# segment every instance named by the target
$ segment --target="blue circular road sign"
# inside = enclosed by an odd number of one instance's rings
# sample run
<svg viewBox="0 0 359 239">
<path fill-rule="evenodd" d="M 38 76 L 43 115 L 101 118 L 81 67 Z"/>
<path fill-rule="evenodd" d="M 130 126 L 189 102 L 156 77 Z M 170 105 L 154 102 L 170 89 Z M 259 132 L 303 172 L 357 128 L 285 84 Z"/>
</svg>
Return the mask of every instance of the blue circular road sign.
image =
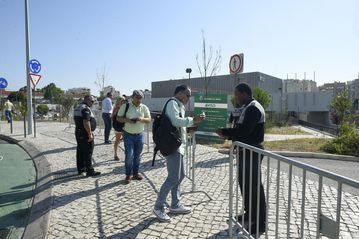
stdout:
<svg viewBox="0 0 359 239">
<path fill-rule="evenodd" d="M 36 74 L 39 73 L 40 73 L 41 69 L 41 65 L 39 61 L 35 59 L 31 59 L 29 62 L 29 68 L 31 72 Z"/>
<path fill-rule="evenodd" d="M 5 78 L 0 78 L 0 89 L 5 89 L 8 85 L 8 83 Z"/>
</svg>

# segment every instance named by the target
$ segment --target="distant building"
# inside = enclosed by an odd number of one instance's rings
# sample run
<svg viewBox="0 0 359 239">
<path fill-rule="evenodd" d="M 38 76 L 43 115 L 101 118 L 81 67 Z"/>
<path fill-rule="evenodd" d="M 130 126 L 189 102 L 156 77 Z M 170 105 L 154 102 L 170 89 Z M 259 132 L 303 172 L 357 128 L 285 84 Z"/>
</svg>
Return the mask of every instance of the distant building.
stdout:
<svg viewBox="0 0 359 239">
<path fill-rule="evenodd" d="M 287 93 L 306 92 L 313 92 L 318 91 L 318 88 L 316 82 L 312 80 L 304 80 L 292 79 L 288 79 L 283 81 L 283 93 Z"/>
<path fill-rule="evenodd" d="M 344 82 L 336 82 L 332 83 L 325 83 L 324 85 L 320 86 L 319 87 L 319 91 L 324 91 L 331 92 L 334 97 L 341 93 L 342 92 L 346 89 L 346 83 Z"/>
<path fill-rule="evenodd" d="M 105 95 L 106 97 L 107 93 L 111 92 L 114 98 L 116 98 L 120 96 L 121 96 L 120 91 L 116 91 L 116 89 L 112 86 L 107 86 L 105 87 L 104 87 L 102 92 L 101 92 L 104 97 Z"/>
<path fill-rule="evenodd" d="M 348 89 L 350 98 L 351 99 L 353 103 L 354 111 L 359 111 L 359 78 L 352 81 L 348 81 L 347 84 Z"/>
<path fill-rule="evenodd" d="M 77 88 L 72 88 L 67 90 L 66 93 L 70 94 L 76 99 L 82 98 L 83 97 L 87 94 L 91 94 L 91 90 L 88 88 L 83 87 L 79 87 Z"/>
</svg>

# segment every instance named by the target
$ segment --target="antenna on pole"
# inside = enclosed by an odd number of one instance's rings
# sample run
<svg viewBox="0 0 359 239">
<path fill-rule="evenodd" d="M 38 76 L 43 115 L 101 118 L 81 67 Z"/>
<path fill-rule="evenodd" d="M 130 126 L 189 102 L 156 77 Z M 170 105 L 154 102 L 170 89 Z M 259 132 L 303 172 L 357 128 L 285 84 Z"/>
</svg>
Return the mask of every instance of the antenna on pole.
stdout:
<svg viewBox="0 0 359 239">
<path fill-rule="evenodd" d="M 314 73 L 313 78 L 315 82 L 317 80 L 315 79 L 316 75 L 315 71 L 314 70 Z"/>
</svg>

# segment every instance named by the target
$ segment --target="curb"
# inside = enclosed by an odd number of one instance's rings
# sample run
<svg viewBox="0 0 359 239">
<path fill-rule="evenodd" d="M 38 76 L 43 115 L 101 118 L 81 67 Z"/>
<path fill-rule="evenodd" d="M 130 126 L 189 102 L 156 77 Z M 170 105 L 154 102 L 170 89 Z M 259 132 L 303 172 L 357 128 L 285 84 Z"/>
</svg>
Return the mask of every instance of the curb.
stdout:
<svg viewBox="0 0 359 239">
<path fill-rule="evenodd" d="M 48 231 L 50 215 L 51 207 L 53 203 L 52 192 L 52 180 L 51 169 L 50 165 L 45 156 L 33 145 L 27 141 L 17 140 L 7 136 L 0 134 L 0 139 L 4 140 L 10 143 L 16 144 L 28 153 L 32 160 L 35 166 L 36 174 L 36 187 L 34 190 L 34 195 L 32 205 L 30 209 L 30 213 L 28 223 L 25 228 L 22 238 L 30 238 L 39 239 L 46 238 L 47 231 Z"/>
<path fill-rule="evenodd" d="M 326 159 L 330 160 L 347 161 L 355 162 L 359 162 L 359 157 L 350 156 L 344 155 L 339 155 L 322 153 L 304 152 L 281 151 L 280 151 L 272 151 L 270 152 L 275 153 L 281 155 L 285 157 L 289 157 L 306 158 Z M 229 154 L 229 149 L 219 149 L 218 152 L 224 154 Z"/>
</svg>

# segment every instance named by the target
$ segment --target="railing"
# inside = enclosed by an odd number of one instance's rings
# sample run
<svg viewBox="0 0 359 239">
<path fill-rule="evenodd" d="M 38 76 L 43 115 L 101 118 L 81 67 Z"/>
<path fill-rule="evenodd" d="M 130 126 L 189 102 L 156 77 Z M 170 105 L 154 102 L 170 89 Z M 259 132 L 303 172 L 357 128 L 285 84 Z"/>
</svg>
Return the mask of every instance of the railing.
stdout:
<svg viewBox="0 0 359 239">
<path fill-rule="evenodd" d="M 197 190 L 196 187 L 196 169 L 195 165 L 196 159 L 196 140 L 195 133 L 193 132 L 191 133 L 187 133 L 187 138 L 185 156 L 185 168 L 184 166 L 185 172 L 185 177 L 191 181 L 191 190 L 187 192 L 183 192 L 182 194 L 201 193 L 205 194 L 209 199 L 210 200 L 212 200 L 212 197 L 206 192 L 202 190 Z"/>
<path fill-rule="evenodd" d="M 343 185 L 359 190 L 359 182 L 282 156 L 239 142 L 234 142 L 230 150 L 229 177 L 229 237 L 233 238 L 233 229 L 235 229 L 236 235 L 245 238 L 257 238 L 261 235 L 260 230 L 260 215 L 261 211 L 260 200 L 266 200 L 265 207 L 265 226 L 264 230 L 265 238 L 320 238 L 321 235 L 331 238 L 348 238 L 345 236 L 341 236 L 341 220 L 348 219 L 349 207 L 343 207 L 343 211 L 346 215 L 341 218 L 343 197 L 342 193 Z M 245 209 L 245 199 L 249 196 L 248 220 L 243 217 L 239 222 L 237 217 L 239 210 L 239 204 L 241 198 L 242 201 L 241 209 Z M 310 194 L 306 194 L 309 181 L 307 178 L 308 174 L 318 179 L 318 184 L 315 182 L 315 189 L 310 188 Z M 327 190 L 328 186 L 322 184 L 324 179 L 334 181 L 337 186 L 337 191 L 330 189 L 329 192 L 333 195 L 328 195 Z M 265 171 L 265 190 L 261 187 L 261 183 L 254 182 L 261 182 L 261 170 Z M 239 179 L 242 173 L 242 199 L 239 194 Z M 258 226 L 253 232 L 251 226 L 247 226 L 247 222 L 251 222 Z M 302 172 L 301 177 L 293 176 L 294 170 Z M 293 182 L 295 178 L 295 186 L 299 186 L 292 195 Z M 287 228 L 279 228 L 279 221 Z M 300 224 L 297 215 L 292 217 L 293 212 L 300 216 Z M 322 207 L 323 198 L 325 198 L 325 203 L 326 207 Z M 324 215 L 330 213 L 334 219 Z M 299 235 L 292 235 L 293 231 L 297 231 Z M 236 167 L 234 165 L 234 157 L 236 160 Z M 263 158 L 263 163 L 257 162 Z M 295 226 L 297 230 L 293 230 L 292 226 Z M 323 186 L 326 190 L 323 195 Z M 264 194 L 260 196 L 262 189 Z M 276 166 L 271 168 L 271 164 Z M 236 169 L 236 174 L 232 171 Z M 288 167 L 288 173 L 285 172 Z M 272 181 L 275 177 L 275 183 Z M 306 220 L 311 217 L 310 221 Z M 245 165 L 249 163 L 249 167 Z M 265 195 L 265 199 L 261 197 Z M 267 221 L 270 217 L 271 221 Z M 295 221 L 294 225 L 291 221 Z M 359 237 L 359 233 L 355 235 Z"/>
</svg>

